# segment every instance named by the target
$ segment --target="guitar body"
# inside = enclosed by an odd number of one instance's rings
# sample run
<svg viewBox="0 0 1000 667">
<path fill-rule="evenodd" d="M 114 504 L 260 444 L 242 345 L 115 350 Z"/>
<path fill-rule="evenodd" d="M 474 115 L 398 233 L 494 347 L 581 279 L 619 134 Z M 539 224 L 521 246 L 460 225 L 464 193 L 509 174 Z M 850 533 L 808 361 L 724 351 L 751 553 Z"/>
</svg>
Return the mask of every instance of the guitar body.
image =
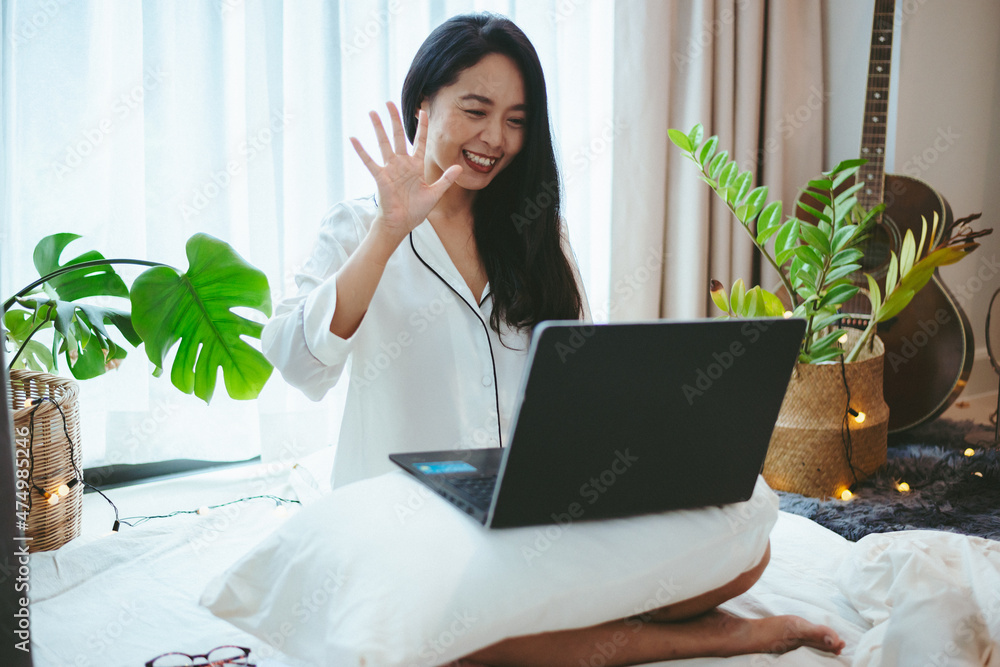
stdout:
<svg viewBox="0 0 1000 667">
<path fill-rule="evenodd" d="M 953 403 L 964 387 L 971 373 L 974 357 L 973 331 L 967 316 L 936 272 L 930 281 L 897 316 L 878 325 L 878 334 L 885 345 L 884 397 L 890 409 L 889 430 L 895 432 L 907 429 L 938 416 Z M 935 211 L 939 217 L 938 236 L 930 242 L 932 246 L 940 240 L 940 233 L 953 219 L 951 208 L 945 199 L 924 182 L 906 176 L 885 174 L 884 201 L 886 208 L 876 232 L 875 257 L 863 259 L 864 271 L 871 272 L 884 288 L 884 267 L 867 266 L 882 255 L 887 266 L 888 252 L 878 252 L 884 242 L 891 242 L 890 248 L 898 253 L 906 231 L 910 229 L 918 243 L 922 232 L 921 216 L 927 220 L 929 233 Z"/>
</svg>

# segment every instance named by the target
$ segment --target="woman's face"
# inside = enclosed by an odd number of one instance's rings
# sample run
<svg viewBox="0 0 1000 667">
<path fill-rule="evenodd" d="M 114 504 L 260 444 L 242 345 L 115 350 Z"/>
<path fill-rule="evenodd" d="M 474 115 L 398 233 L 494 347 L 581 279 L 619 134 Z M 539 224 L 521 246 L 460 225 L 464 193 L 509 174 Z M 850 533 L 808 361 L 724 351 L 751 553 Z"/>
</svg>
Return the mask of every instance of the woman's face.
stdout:
<svg viewBox="0 0 1000 667">
<path fill-rule="evenodd" d="M 515 63 L 505 55 L 493 53 L 485 56 L 476 64 L 462 71 L 454 83 L 438 90 L 433 97 L 424 99 L 420 107 L 428 114 L 428 133 L 425 157 L 425 169 L 428 182 L 433 182 L 451 165 L 459 164 L 463 170 L 456 184 L 468 190 L 480 190 L 489 184 L 495 176 L 513 160 L 523 145 L 526 120 L 526 103 L 522 77 Z"/>
</svg>

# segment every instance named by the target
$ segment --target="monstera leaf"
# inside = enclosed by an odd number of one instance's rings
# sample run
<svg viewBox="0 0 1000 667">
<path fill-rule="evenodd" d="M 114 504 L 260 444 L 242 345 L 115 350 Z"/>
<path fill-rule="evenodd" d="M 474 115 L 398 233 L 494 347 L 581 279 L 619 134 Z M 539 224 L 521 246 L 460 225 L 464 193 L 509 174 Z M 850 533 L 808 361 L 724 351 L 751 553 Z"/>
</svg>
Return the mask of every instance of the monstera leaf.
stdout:
<svg viewBox="0 0 1000 667">
<path fill-rule="evenodd" d="M 100 296 L 129 297 L 129 291 L 125 283 L 109 264 L 95 265 L 62 273 L 49 279 L 47 284 L 65 301 L 75 301 L 85 297 Z M 81 237 L 75 234 L 61 233 L 45 237 L 39 242 L 33 253 L 33 262 L 40 275 L 46 276 L 71 266 L 90 262 L 107 261 L 99 252 L 90 251 L 68 261 L 64 264 L 59 263 L 60 256 L 68 244 Z"/>
<path fill-rule="evenodd" d="M 243 337 L 260 338 L 262 325 L 234 313 L 233 307 L 249 307 L 271 316 L 270 292 L 265 275 L 247 263 L 224 242 L 204 234 L 196 234 L 190 238 L 186 246 L 189 268 L 183 275 L 175 269 L 163 266 L 149 269 L 134 281 L 131 293 L 133 325 L 143 340 L 148 357 L 157 367 L 156 374 L 161 373 L 166 355 L 175 344 L 179 343 L 170 374 L 172 383 L 184 393 L 193 393 L 209 403 L 214 391 L 219 368 L 222 367 L 227 393 L 235 399 L 251 399 L 257 396 L 273 369 L 260 352 L 246 342 Z"/>
</svg>

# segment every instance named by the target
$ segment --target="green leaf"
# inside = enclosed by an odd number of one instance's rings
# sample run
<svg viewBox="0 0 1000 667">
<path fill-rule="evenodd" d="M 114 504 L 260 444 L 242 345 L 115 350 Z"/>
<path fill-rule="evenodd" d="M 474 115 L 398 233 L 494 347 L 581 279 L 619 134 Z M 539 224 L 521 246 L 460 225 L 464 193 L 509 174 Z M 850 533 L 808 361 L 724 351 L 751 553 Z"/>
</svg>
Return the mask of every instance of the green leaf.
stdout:
<svg viewBox="0 0 1000 667">
<path fill-rule="evenodd" d="M 751 222 L 761 210 L 765 203 L 767 198 L 768 190 L 767 186 L 760 186 L 750 191 L 746 198 L 745 205 L 750 206 L 750 211 L 746 219 Z"/>
<path fill-rule="evenodd" d="M 855 169 L 867 163 L 867 159 L 857 158 L 853 158 L 842 161 L 829 173 L 836 174 L 851 169 Z"/>
<path fill-rule="evenodd" d="M 55 370 L 52 355 L 50 351 L 46 346 L 35 340 L 30 340 L 25 345 L 20 355 L 14 363 L 13 368 L 30 370 L 50 373 Z"/>
<path fill-rule="evenodd" d="M 762 211 L 758 219 L 757 226 L 758 234 L 773 228 L 776 233 L 783 214 L 781 200 L 769 203 Z"/>
<path fill-rule="evenodd" d="M 852 263 L 832 268 L 827 274 L 826 279 L 829 285 L 833 283 L 833 282 L 851 275 L 861 269 L 861 265 L 856 263 Z"/>
<path fill-rule="evenodd" d="M 694 147 L 686 134 L 679 130 L 671 128 L 672 129 L 668 129 L 668 136 L 670 140 L 682 150 L 691 152 Z"/>
<path fill-rule="evenodd" d="M 835 223 L 838 223 L 844 220 L 854 209 L 858 204 L 857 198 L 852 197 L 842 204 L 836 204 L 836 218 Z"/>
<path fill-rule="evenodd" d="M 719 283 L 719 289 L 710 290 L 710 294 L 713 301 L 718 308 L 727 314 L 730 311 L 728 299 L 724 287 Z"/>
<path fill-rule="evenodd" d="M 808 265 L 819 269 L 823 267 L 824 263 L 822 258 L 816 249 L 807 245 L 808 246 L 800 246 L 796 248 L 796 256 Z"/>
<path fill-rule="evenodd" d="M 814 353 L 819 348 L 829 348 L 835 345 L 846 332 L 842 329 L 834 329 L 814 341 L 813 346 Z"/>
<path fill-rule="evenodd" d="M 711 159 L 716 149 L 718 142 L 718 136 L 711 136 L 704 144 L 699 151 L 698 158 L 699 163 L 704 167 L 705 163 Z"/>
<path fill-rule="evenodd" d="M 841 184 L 852 176 L 857 173 L 858 169 L 857 167 L 845 170 L 835 174 L 832 180 L 832 189 L 836 190 Z M 864 184 L 856 184 L 860 186 Z"/>
<path fill-rule="evenodd" d="M 830 255 L 830 246 L 829 239 L 814 225 L 802 221 L 799 228 L 800 233 L 805 242 L 811 246 L 820 255 Z"/>
<path fill-rule="evenodd" d="M 879 312 L 881 308 L 882 298 L 878 283 L 870 274 L 865 274 L 869 287 L 869 298 L 872 307 L 871 312 L 877 315 L 875 317 L 880 317 Z"/>
<path fill-rule="evenodd" d="M 898 272 L 899 268 L 897 255 L 893 252 L 891 252 L 889 266 L 886 275 L 885 284 L 888 290 L 891 290 L 895 288 L 899 279 Z"/>
<path fill-rule="evenodd" d="M 194 393 L 207 402 L 211 401 L 219 370 L 222 366 L 227 393 L 235 399 L 251 399 L 257 396 L 271 374 L 272 368 L 260 352 L 245 341 L 244 337 L 259 338 L 263 325 L 237 315 L 230 310 L 234 307 L 254 308 L 269 317 L 271 313 L 270 292 L 265 275 L 247 263 L 227 244 L 204 234 L 196 234 L 189 239 L 186 248 L 190 268 L 183 274 L 166 267 L 151 268 L 137 278 L 132 288 L 132 321 L 144 341 L 148 357 L 158 368 L 162 368 L 167 351 L 180 342 L 171 370 L 171 379 L 174 385 L 186 393 Z"/>
<path fill-rule="evenodd" d="M 860 250 L 856 248 L 847 248 L 836 253 L 831 260 L 831 266 L 840 266 L 856 262 L 864 257 L 864 253 Z"/>
<path fill-rule="evenodd" d="M 849 199 L 859 190 L 866 185 L 863 183 L 856 183 L 837 195 L 836 196 L 834 201 L 839 206 L 845 201 Z"/>
<path fill-rule="evenodd" d="M 97 266 L 68 272 L 50 279 L 48 283 L 55 291 L 60 299 L 70 301 L 92 296 L 105 296 L 128 297 L 128 289 L 124 282 L 111 266 Z M 44 237 L 36 246 L 33 253 L 33 262 L 40 276 L 44 277 L 57 270 L 84 262 L 106 259 L 100 253 L 92 251 L 80 255 L 62 264 L 58 263 L 65 247 L 81 236 L 75 234 L 61 233 Z"/>
<path fill-rule="evenodd" d="M 728 151 L 722 151 L 714 157 L 706 170 L 712 178 L 718 180 L 721 172 L 728 158 Z"/>
<path fill-rule="evenodd" d="M 915 241 L 911 230 L 907 229 L 903 241 L 900 253 L 899 268 L 900 275 L 904 275 L 909 272 L 913 265 L 915 258 Z"/>
<path fill-rule="evenodd" d="M 753 176 L 748 170 L 739 174 L 731 185 L 736 191 L 729 203 L 735 204 L 743 201 L 750 189 Z"/>
<path fill-rule="evenodd" d="M 859 292 L 858 286 L 841 284 L 830 288 L 822 298 L 819 303 L 819 308 L 832 308 L 840 305 L 852 298 Z"/>
<path fill-rule="evenodd" d="M 779 317 L 783 315 L 786 308 L 778 296 L 766 290 L 762 290 L 763 299 L 765 308 L 764 312 L 764 316 L 771 317 Z"/>
<path fill-rule="evenodd" d="M 775 258 L 775 262 L 779 267 L 784 266 L 784 264 L 794 257 L 795 253 L 795 248 L 787 248 L 776 253 Z"/>
<path fill-rule="evenodd" d="M 775 239 L 775 250 L 782 251 L 792 249 L 798 246 L 799 238 L 799 227 L 800 221 L 796 218 L 789 218 L 781 227 Z M 784 262 L 779 262 L 780 266 Z"/>
<path fill-rule="evenodd" d="M 728 187 L 736 176 L 738 172 L 738 166 L 735 162 L 731 161 L 724 166 L 719 175 L 718 179 L 720 187 Z"/>
<path fill-rule="evenodd" d="M 798 206 L 811 215 L 820 220 L 822 220 L 828 223 L 832 223 L 830 216 L 799 200 Z"/>
<path fill-rule="evenodd" d="M 815 180 L 810 180 L 808 183 L 808 187 L 812 188 L 821 192 L 829 192 L 832 188 L 832 181 L 828 179 L 819 179 Z"/>
<path fill-rule="evenodd" d="M 853 225 L 849 225 L 837 229 L 834 233 L 832 247 L 832 251 L 836 253 L 848 246 L 854 238 L 859 228 Z"/>
<path fill-rule="evenodd" d="M 693 150 L 693 148 L 701 144 L 703 136 L 703 126 L 698 122 L 690 131 L 687 136 L 688 139 L 692 148 L 688 150 Z"/>
<path fill-rule="evenodd" d="M 779 225 L 773 225 L 768 227 L 758 234 L 756 238 L 758 245 L 762 246 L 781 229 Z M 758 218 L 758 230 L 760 227 Z M 782 263 L 778 263 L 779 267 Z"/>
<path fill-rule="evenodd" d="M 745 282 L 741 279 L 737 279 L 732 285 L 730 297 L 730 306 L 733 312 L 739 314 L 743 312 L 743 304 L 746 293 Z"/>
</svg>

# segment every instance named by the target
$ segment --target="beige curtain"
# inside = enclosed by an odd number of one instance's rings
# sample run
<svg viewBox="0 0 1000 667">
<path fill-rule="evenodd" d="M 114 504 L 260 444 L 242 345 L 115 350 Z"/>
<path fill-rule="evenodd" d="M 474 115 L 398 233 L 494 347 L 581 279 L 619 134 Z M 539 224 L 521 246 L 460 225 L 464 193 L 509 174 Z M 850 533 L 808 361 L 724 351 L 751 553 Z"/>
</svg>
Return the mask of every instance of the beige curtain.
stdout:
<svg viewBox="0 0 1000 667">
<path fill-rule="evenodd" d="M 823 163 L 824 96 L 820 0 L 618 0 L 615 21 L 615 117 L 626 130 L 616 143 L 612 185 L 611 282 L 610 319 L 698 318 L 713 314 L 709 308 L 708 281 L 714 278 L 729 286 L 736 278 L 773 288 L 777 281 L 767 270 L 761 279 L 750 238 L 698 177 L 696 170 L 667 139 L 667 128 L 689 129 L 698 121 L 705 125 L 706 135 L 719 134 L 720 145 L 744 168 L 757 173 L 755 185 L 768 184 L 771 199 L 781 198 L 789 212 L 800 185 L 819 174 Z"/>
</svg>

